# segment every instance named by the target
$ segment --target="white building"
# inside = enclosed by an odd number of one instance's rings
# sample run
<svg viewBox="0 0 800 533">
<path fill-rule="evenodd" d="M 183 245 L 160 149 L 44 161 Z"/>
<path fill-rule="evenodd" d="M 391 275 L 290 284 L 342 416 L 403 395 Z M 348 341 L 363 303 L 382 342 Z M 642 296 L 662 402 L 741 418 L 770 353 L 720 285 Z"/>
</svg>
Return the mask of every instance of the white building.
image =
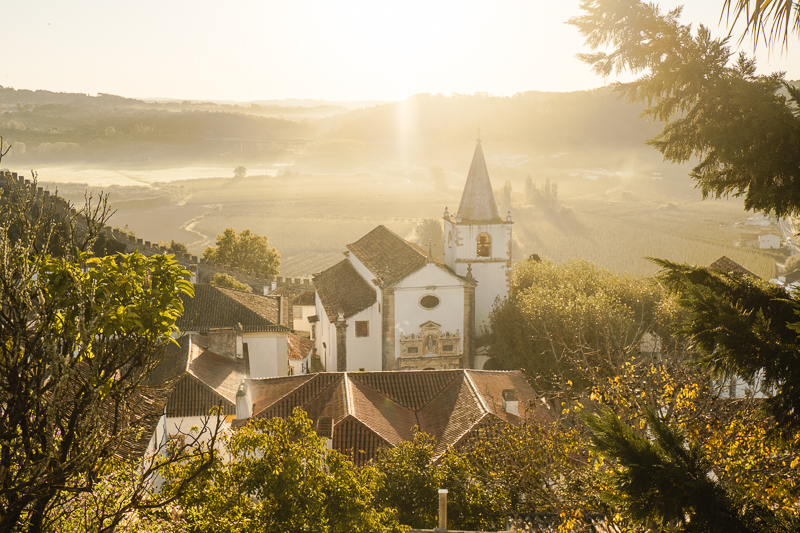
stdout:
<svg viewBox="0 0 800 533">
<path fill-rule="evenodd" d="M 510 212 L 504 220 L 499 216 L 481 145 L 478 140 L 457 215 L 451 216 L 445 208 L 445 260 L 439 261 L 415 244 L 409 243 L 382 225 L 347 247 L 343 261 L 314 276 L 313 282 L 316 292 L 316 315 L 312 317 L 313 371 L 362 371 L 473 368 L 475 360 L 474 341 L 481 328 L 486 326 L 495 299 L 506 297 L 508 289 L 507 279 L 511 266 L 511 227 Z"/>
</svg>

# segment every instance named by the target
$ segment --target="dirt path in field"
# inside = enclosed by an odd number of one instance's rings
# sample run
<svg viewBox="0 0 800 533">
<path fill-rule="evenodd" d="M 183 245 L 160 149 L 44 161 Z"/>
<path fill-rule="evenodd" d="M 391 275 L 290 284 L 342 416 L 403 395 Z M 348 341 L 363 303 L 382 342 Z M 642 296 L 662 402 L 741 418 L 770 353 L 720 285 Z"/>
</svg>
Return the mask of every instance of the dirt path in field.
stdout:
<svg viewBox="0 0 800 533">
<path fill-rule="evenodd" d="M 198 236 L 199 240 L 187 244 L 188 247 L 192 247 L 197 246 L 203 249 L 212 244 L 211 239 L 193 228 L 206 216 L 218 210 L 222 210 L 222 204 L 217 204 L 212 206 L 208 206 L 210 209 L 204 213 L 185 222 L 181 227 L 181 229 Z"/>
</svg>

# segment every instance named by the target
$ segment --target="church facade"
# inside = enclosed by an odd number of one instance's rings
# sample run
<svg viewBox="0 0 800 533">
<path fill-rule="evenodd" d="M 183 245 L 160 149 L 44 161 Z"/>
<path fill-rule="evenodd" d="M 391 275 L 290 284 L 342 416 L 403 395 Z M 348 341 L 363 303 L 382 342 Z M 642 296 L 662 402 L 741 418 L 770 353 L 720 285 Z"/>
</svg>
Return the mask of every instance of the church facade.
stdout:
<svg viewBox="0 0 800 533">
<path fill-rule="evenodd" d="M 475 368 L 475 339 L 488 324 L 488 317 L 495 299 L 507 296 L 507 279 L 511 264 L 511 227 L 510 212 L 503 220 L 499 215 L 481 146 L 478 140 L 458 210 L 454 216 L 444 209 L 444 262 L 381 225 L 350 245 L 342 261 L 313 277 L 316 315 L 311 318 L 313 343 L 311 371 L 370 371 Z"/>
</svg>

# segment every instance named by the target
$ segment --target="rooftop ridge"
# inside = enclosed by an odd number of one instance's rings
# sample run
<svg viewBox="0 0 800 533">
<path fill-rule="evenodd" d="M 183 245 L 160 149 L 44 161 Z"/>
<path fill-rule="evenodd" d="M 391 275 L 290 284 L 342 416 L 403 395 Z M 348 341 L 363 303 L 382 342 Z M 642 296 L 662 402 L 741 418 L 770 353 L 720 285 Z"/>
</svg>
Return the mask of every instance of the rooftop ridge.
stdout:
<svg viewBox="0 0 800 533">
<path fill-rule="evenodd" d="M 467 369 L 462 369 L 463 374 L 473 393 L 476 397 L 480 405 L 483 409 L 485 414 L 491 413 L 482 395 L 475 384 Z"/>
</svg>

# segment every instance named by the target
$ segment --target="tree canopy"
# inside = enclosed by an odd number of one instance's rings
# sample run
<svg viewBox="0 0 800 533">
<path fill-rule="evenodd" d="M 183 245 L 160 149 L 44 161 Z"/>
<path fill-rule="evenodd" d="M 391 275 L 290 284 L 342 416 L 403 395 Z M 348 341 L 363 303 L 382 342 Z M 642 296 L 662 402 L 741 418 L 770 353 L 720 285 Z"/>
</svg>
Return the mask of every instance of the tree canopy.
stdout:
<svg viewBox="0 0 800 533">
<path fill-rule="evenodd" d="M 212 533 L 305 531 L 331 533 L 398 531 L 392 512 L 379 512 L 374 504 L 374 474 L 370 469 L 358 470 L 353 463 L 336 451 L 328 449 L 323 439 L 317 436 L 304 412 L 298 408 L 289 419 L 278 418 L 254 420 L 223 439 L 227 457 L 218 455 L 210 469 L 180 500 L 188 530 Z M 192 468 L 192 462 L 176 467 L 175 474 L 184 477 L 183 469 Z"/>
<path fill-rule="evenodd" d="M 218 264 L 234 266 L 244 270 L 258 273 L 265 276 L 277 276 L 280 264 L 280 255 L 275 248 L 269 247 L 267 237 L 258 235 L 247 229 L 238 234 L 231 228 L 227 228 L 223 234 L 217 236 L 216 247 L 207 247 L 203 255 L 204 259 Z"/>
<path fill-rule="evenodd" d="M 591 50 L 609 46 L 612 51 L 577 54 L 604 78 L 614 72 L 628 71 L 641 76 L 635 81 L 614 86 L 630 103 L 643 102 L 649 106 L 643 116 L 666 123 L 661 133 L 647 142 L 661 152 L 666 160 L 684 163 L 696 157 L 699 161 L 690 174 L 705 197 L 743 196 L 746 209 L 774 212 L 778 216 L 800 213 L 800 115 L 797 111 L 800 90 L 784 80 L 784 74 L 756 75 L 755 61 L 741 54 L 734 58 L 727 39 L 713 39 L 707 27 L 700 25 L 695 33 L 690 26 L 679 22 L 681 7 L 663 14 L 656 4 L 646 4 L 638 0 L 583 0 L 580 5 L 586 14 L 570 19 L 569 23 L 577 27 Z"/>
<path fill-rule="evenodd" d="M 595 450 L 609 462 L 607 495 L 617 511 L 641 527 L 669 527 L 681 531 L 788 531 L 798 529 L 796 466 L 800 463 L 800 390 L 798 384 L 798 302 L 795 295 L 748 276 L 656 260 L 662 268 L 657 280 L 678 298 L 677 334 L 685 337 L 705 368 L 710 369 L 717 378 L 743 377 L 753 388 L 745 398 L 718 400 L 718 391 L 695 388 L 678 417 L 670 421 L 664 408 L 650 408 L 636 424 L 608 410 L 601 418 L 589 418 Z M 691 175 L 706 196 L 744 196 L 746 208 L 784 215 L 800 213 L 800 115 L 797 111 L 800 93 L 779 74 L 756 76 L 754 61 L 741 54 L 733 60 L 727 39 L 714 39 L 702 24 L 696 32 L 679 22 L 680 7 L 663 15 L 656 5 L 634 0 L 584 0 L 581 5 L 587 14 L 571 19 L 593 50 L 606 45 L 613 50 L 580 55 L 600 75 L 627 70 L 641 76 L 633 82 L 615 86 L 631 102 L 647 102 L 646 116 L 666 123 L 662 133 L 648 142 L 674 163 L 700 158 Z M 713 410 L 686 416 L 706 394 Z M 765 394 L 766 414 L 753 397 L 753 391 Z M 769 0 L 758 7 L 781 9 Z M 797 7 L 785 2 L 788 13 Z"/>
<path fill-rule="evenodd" d="M 252 292 L 252 287 L 246 284 L 240 282 L 230 275 L 222 273 L 218 273 L 213 276 L 211 283 L 213 285 L 229 288 L 246 292 Z"/>
<path fill-rule="evenodd" d="M 750 33 L 755 47 L 762 37 L 770 47 L 778 41 L 782 41 L 783 46 L 788 48 L 789 33 L 800 33 L 800 6 L 797 2 L 782 0 L 724 0 L 723 14 L 731 23 L 732 29 L 741 19 L 744 24 L 744 30 L 741 37 L 740 42 Z"/>
<path fill-rule="evenodd" d="M 47 529 L 68 510 L 75 495 L 90 492 L 96 479 L 129 453 L 133 444 L 142 438 L 141 429 L 160 393 L 144 386 L 144 380 L 161 359 L 182 309 L 181 295 L 193 295 L 187 272 L 166 255 L 146 257 L 138 253 L 97 258 L 89 251 L 107 216 L 104 197 L 76 212 L 56 197 L 35 195 L 36 182 L 30 187 L 5 178 L 0 206 L 0 355 L 0 513 L 0 530 L 9 531 L 19 527 L 32 532 Z M 146 480 L 165 466 L 165 459 L 156 454 L 140 466 L 137 488 L 105 518 L 104 526 L 113 527 L 128 510 L 141 506 L 159 506 L 163 500 L 144 501 L 150 494 Z M 200 469 L 209 458 L 207 447 L 194 448 Z"/>
</svg>

